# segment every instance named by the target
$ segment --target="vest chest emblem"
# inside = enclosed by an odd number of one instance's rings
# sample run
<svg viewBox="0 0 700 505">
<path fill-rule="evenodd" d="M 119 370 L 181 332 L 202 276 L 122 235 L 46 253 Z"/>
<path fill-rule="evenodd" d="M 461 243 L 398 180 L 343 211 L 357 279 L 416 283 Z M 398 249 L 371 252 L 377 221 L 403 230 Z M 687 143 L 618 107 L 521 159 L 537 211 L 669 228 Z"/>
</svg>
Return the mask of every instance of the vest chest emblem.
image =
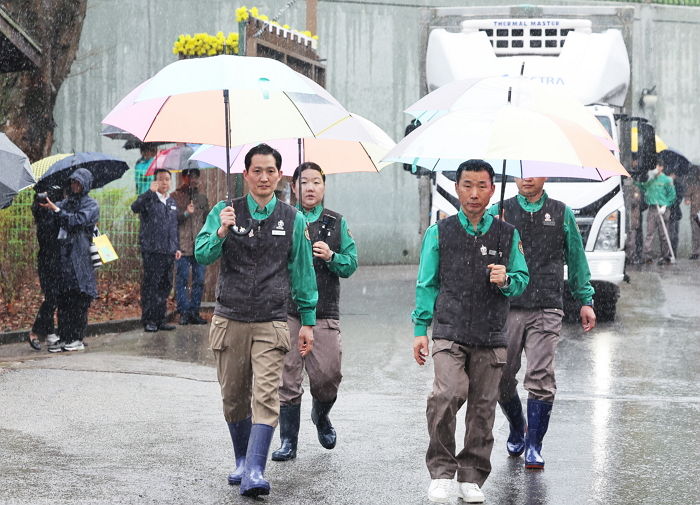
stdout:
<svg viewBox="0 0 700 505">
<path fill-rule="evenodd" d="M 553 221 L 550 214 L 549 213 L 545 213 L 543 224 L 543 225 L 548 226 L 553 226 L 555 225 L 555 221 Z"/>
<path fill-rule="evenodd" d="M 482 245 L 480 248 L 481 255 L 486 256 L 488 251 L 486 246 Z"/>
<path fill-rule="evenodd" d="M 277 223 L 276 227 L 272 231 L 272 235 L 282 236 L 286 235 L 286 233 L 284 229 L 284 221 L 280 219 Z"/>
</svg>

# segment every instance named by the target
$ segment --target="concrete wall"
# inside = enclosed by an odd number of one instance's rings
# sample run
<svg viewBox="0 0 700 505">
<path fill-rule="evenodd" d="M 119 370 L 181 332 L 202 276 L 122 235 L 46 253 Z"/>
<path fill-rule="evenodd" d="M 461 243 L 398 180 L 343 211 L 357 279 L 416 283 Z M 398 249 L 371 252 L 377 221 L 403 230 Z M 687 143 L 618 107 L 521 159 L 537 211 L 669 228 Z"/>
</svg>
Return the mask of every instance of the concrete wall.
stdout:
<svg viewBox="0 0 700 505">
<path fill-rule="evenodd" d="M 235 31 L 235 8 L 242 4 L 223 0 L 90 0 L 77 60 L 61 90 L 55 112 L 57 124 L 55 151 L 94 150 L 120 155 L 132 165 L 139 153 L 122 151 L 121 142 L 99 137 L 100 120 L 132 88 L 175 59 L 171 51 L 172 43 L 180 33 Z M 400 0 L 383 3 L 376 2 L 331 0 L 319 2 L 318 19 L 321 55 L 328 60 L 328 90 L 349 109 L 373 120 L 397 140 L 402 137 L 406 119 L 401 110 L 420 97 L 421 39 L 429 2 Z M 641 5 L 636 10 L 633 93 L 637 98 L 641 89 L 656 84 L 660 99 L 656 110 L 658 131 L 666 141 L 696 160 L 700 159 L 700 145 L 693 143 L 698 103 L 694 89 L 700 75 L 698 52 L 700 48 L 700 9 Z M 416 179 L 397 166 L 390 166 L 379 174 L 348 174 L 329 177 L 327 205 L 346 215 L 360 247 L 362 263 L 416 262 L 420 240 L 418 229 L 418 185 Z M 280 21 L 301 30 L 304 23 L 304 3 L 300 1 L 280 17 Z M 287 0 L 268 1 L 250 2 L 272 18 Z M 439 5 L 483 5 L 487 3 L 449 0 Z M 132 185 L 131 172 L 119 184 Z M 487 2 L 492 5 L 508 5 L 512 2 Z M 563 2 L 537 2 L 541 4 L 555 4 Z M 597 2 L 575 2 L 589 5 Z"/>
</svg>

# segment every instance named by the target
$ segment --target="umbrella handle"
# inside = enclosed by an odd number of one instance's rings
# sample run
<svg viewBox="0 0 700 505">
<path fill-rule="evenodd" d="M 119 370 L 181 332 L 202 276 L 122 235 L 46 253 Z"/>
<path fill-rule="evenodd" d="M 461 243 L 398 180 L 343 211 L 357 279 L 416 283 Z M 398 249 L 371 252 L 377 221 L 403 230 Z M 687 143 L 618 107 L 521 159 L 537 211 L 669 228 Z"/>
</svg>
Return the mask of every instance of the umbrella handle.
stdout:
<svg viewBox="0 0 700 505">
<path fill-rule="evenodd" d="M 244 227 L 236 225 L 230 226 L 229 227 L 230 232 L 238 236 L 243 236 L 248 235 L 255 226 L 260 221 L 249 219 L 247 224 L 248 225 Z"/>
</svg>

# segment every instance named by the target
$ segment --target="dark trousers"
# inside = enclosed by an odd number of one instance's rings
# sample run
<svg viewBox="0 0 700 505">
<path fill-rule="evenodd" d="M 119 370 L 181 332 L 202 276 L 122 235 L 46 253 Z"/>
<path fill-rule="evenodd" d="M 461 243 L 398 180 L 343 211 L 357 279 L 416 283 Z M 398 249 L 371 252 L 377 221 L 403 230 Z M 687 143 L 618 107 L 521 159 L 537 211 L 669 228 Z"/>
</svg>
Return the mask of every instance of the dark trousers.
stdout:
<svg viewBox="0 0 700 505">
<path fill-rule="evenodd" d="M 198 263 L 194 256 L 182 256 L 176 263 L 176 292 L 177 310 L 182 315 L 186 314 L 199 315 L 204 283 L 205 266 Z M 191 289 L 188 285 L 190 274 L 191 270 Z"/>
<path fill-rule="evenodd" d="M 41 305 L 36 316 L 35 321 L 32 327 L 32 332 L 38 336 L 45 337 L 51 334 L 55 333 L 54 320 L 54 314 L 58 305 L 58 298 L 55 293 L 48 292 L 44 296 L 44 300 Z"/>
<path fill-rule="evenodd" d="M 167 298 L 172 288 L 172 280 L 174 260 L 174 254 L 142 252 L 143 266 L 143 275 L 141 289 L 141 300 L 142 316 L 141 320 L 144 325 L 151 324 L 159 325 L 163 323 L 165 319 Z"/>
<path fill-rule="evenodd" d="M 77 290 L 68 290 L 60 293 L 57 300 L 58 316 L 58 333 L 62 341 L 68 343 L 78 340 L 83 340 L 87 323 L 88 310 L 92 300 L 90 296 Z"/>
</svg>

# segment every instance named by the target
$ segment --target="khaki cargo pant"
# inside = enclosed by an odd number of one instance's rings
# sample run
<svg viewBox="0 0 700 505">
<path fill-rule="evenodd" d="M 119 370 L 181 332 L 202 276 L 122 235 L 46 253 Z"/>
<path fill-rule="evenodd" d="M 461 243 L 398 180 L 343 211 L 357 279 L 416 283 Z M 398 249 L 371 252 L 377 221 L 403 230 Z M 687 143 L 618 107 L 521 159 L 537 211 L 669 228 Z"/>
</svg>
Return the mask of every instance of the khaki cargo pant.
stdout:
<svg viewBox="0 0 700 505">
<path fill-rule="evenodd" d="M 342 352 L 342 339 L 338 319 L 318 319 L 313 329 L 314 341 L 312 350 L 306 357 L 302 357 L 298 349 L 298 336 L 301 325 L 298 318 L 289 315 L 288 320 L 290 335 L 290 351 L 285 355 L 282 379 L 279 392 L 281 405 L 297 404 L 301 402 L 304 390 L 302 386 L 303 372 L 305 368 L 309 378 L 310 389 L 312 397 L 321 402 L 326 403 L 332 402 L 336 399 L 342 378 L 341 368 Z"/>
<path fill-rule="evenodd" d="M 238 422 L 252 414 L 252 423 L 277 426 L 279 413 L 279 399 L 278 390 L 284 357 L 289 349 L 289 332 L 287 323 L 282 321 L 251 323 L 239 322 L 215 315 L 212 319 L 208 341 L 216 359 L 217 374 L 221 389 L 224 417 L 228 423 Z"/>
<path fill-rule="evenodd" d="M 524 349 L 527 362 L 523 385 L 529 393 L 529 398 L 535 399 L 546 402 L 553 402 L 556 392 L 556 385 L 554 365 L 556 348 L 558 344 L 562 323 L 563 311 L 559 309 L 519 309 L 511 308 L 508 315 L 505 330 L 508 338 L 507 359 L 499 387 L 500 401 L 506 403 L 517 394 L 516 386 L 518 382 L 516 376 L 521 366 L 521 357 Z"/>
<path fill-rule="evenodd" d="M 467 346 L 443 339 L 435 339 L 433 343 L 434 384 L 432 393 L 428 397 L 426 414 L 430 441 L 426 457 L 426 463 L 432 479 L 452 479 L 456 473 L 458 482 L 469 482 L 483 485 L 491 471 L 490 457 L 494 440 L 492 432 L 498 395 L 498 386 L 506 357 L 506 347 L 491 348 Z M 467 401 L 466 428 L 463 449 L 456 455 L 455 440 L 456 414 Z"/>
</svg>

